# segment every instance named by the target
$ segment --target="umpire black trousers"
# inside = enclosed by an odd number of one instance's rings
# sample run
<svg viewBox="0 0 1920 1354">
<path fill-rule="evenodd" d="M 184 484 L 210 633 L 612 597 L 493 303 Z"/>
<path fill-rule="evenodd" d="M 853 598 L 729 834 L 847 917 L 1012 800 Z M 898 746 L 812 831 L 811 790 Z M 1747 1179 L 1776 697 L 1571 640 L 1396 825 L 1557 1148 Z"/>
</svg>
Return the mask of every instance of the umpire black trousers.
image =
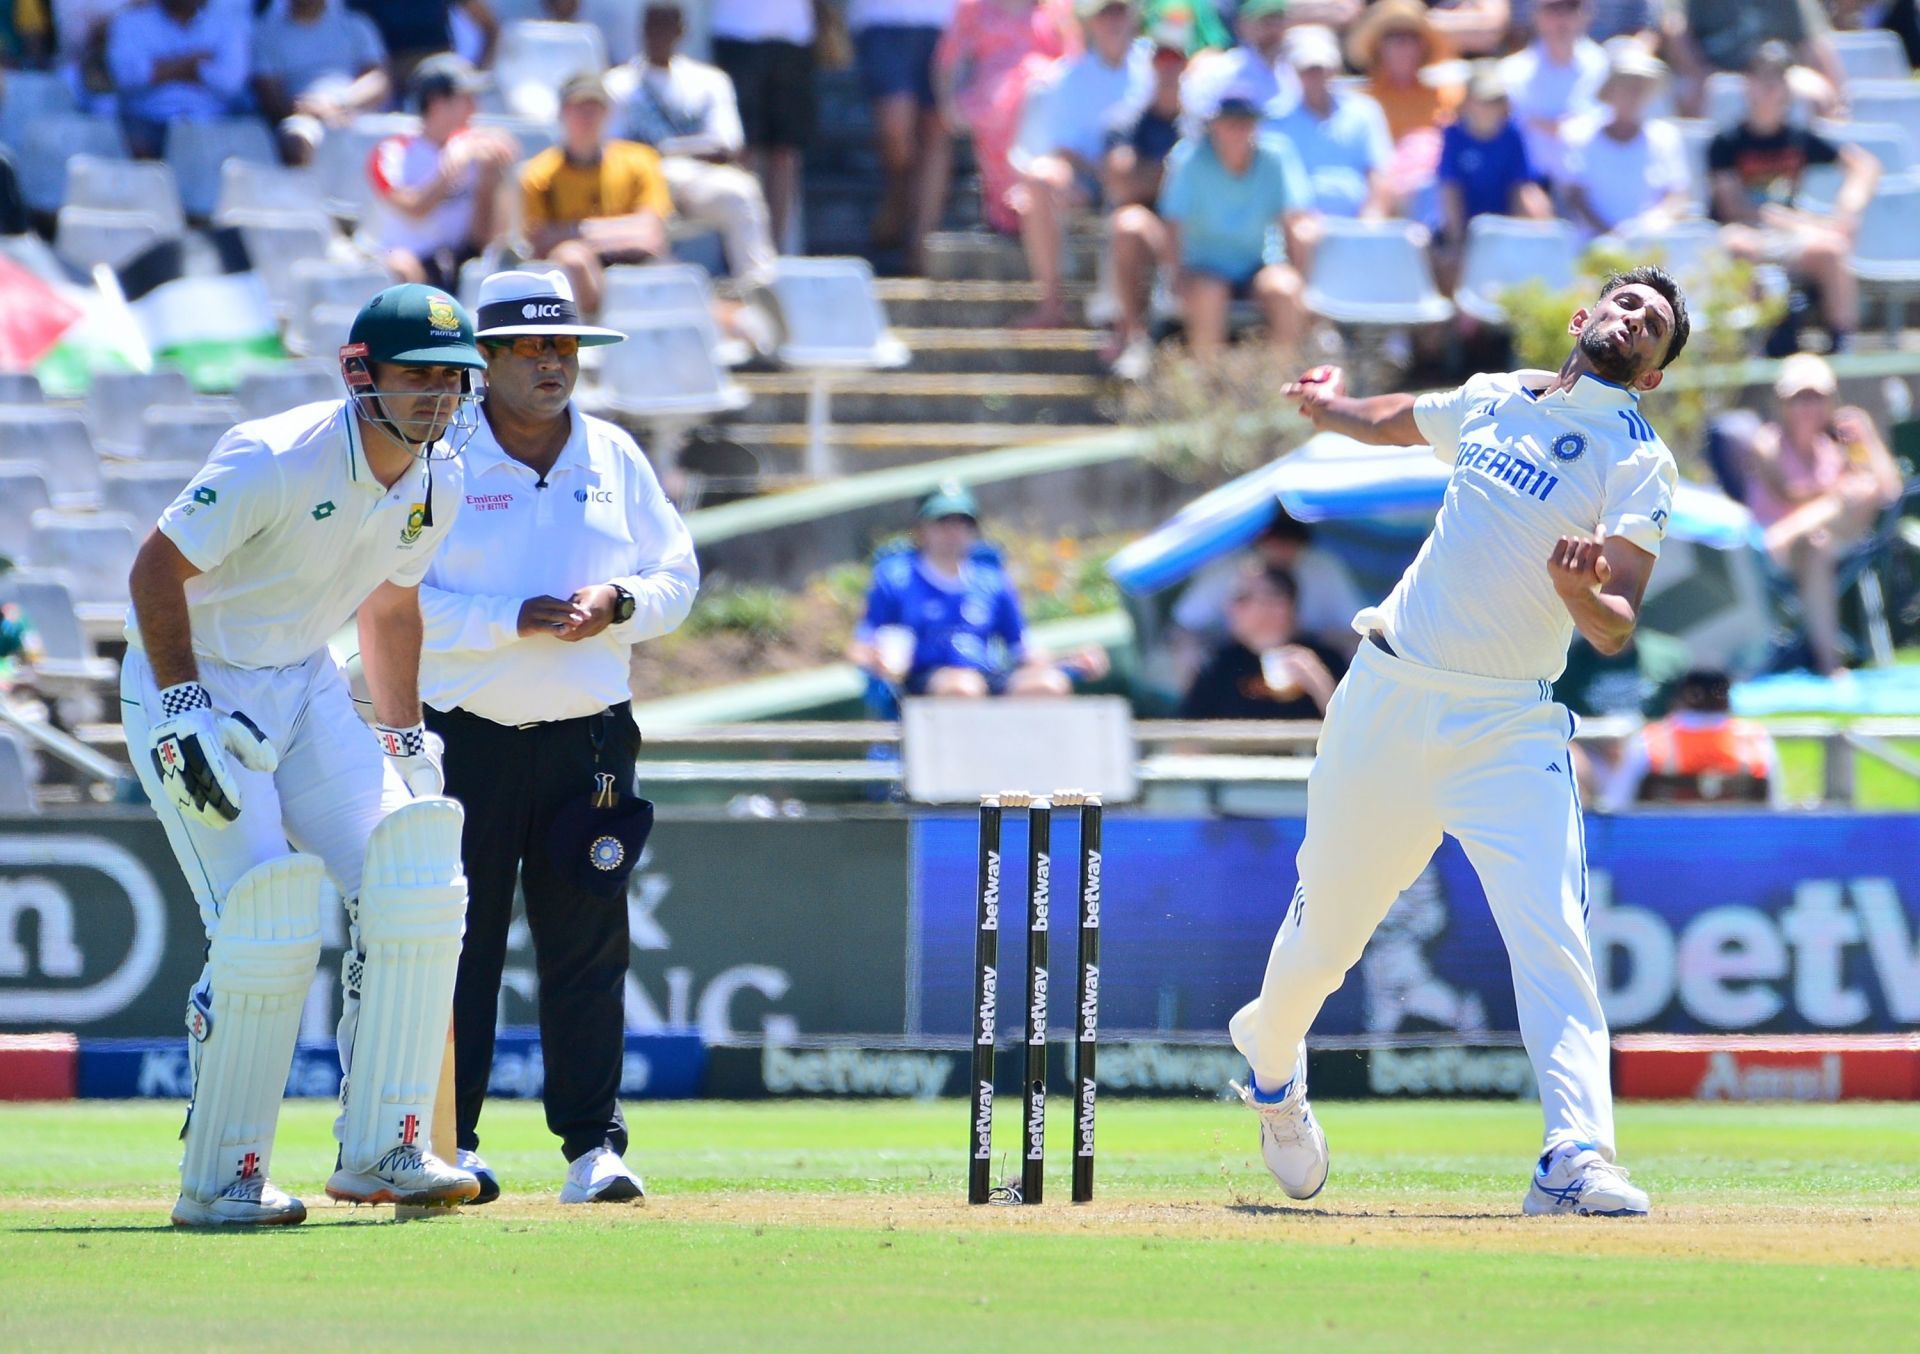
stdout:
<svg viewBox="0 0 1920 1354">
<path fill-rule="evenodd" d="M 595 770 L 612 771 L 630 789 L 640 737 L 627 703 L 599 715 L 513 728 L 461 711 L 426 711 L 426 722 L 445 742 L 446 792 L 464 805 L 463 860 L 471 891 L 454 999 L 455 1073 L 459 1147 L 474 1151 L 493 1058 L 498 1003 L 517 880 L 521 883 L 535 953 L 547 1123 L 570 1162 L 602 1145 L 624 1154 L 629 1137 L 618 1101 L 624 1050 L 624 986 L 629 964 L 629 926 L 624 894 L 610 899 L 578 886 L 578 863 L 555 861 L 549 841 L 556 813 L 593 792 Z"/>
</svg>

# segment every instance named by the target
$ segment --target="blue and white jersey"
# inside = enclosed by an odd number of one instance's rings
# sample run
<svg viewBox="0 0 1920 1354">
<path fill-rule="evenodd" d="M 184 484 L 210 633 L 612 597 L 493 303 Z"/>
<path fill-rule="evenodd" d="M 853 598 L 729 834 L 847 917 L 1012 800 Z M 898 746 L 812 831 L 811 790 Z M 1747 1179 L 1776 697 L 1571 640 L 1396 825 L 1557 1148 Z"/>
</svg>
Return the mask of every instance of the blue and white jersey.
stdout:
<svg viewBox="0 0 1920 1354">
<path fill-rule="evenodd" d="M 877 562 L 864 616 L 856 634 L 869 642 L 882 626 L 905 625 L 915 631 L 916 645 L 909 678 L 909 687 L 937 668 L 961 668 L 993 673 L 1017 666 L 1024 652 L 1024 624 L 1018 597 L 995 549 L 983 544 L 977 547 L 955 578 L 933 569 L 915 549 L 883 555 Z"/>
<path fill-rule="evenodd" d="M 1591 376 L 1583 376 L 1568 390 L 1536 395 L 1551 373 L 1480 374 L 1455 390 L 1420 396 L 1414 418 L 1438 457 L 1454 469 L 1434 530 L 1386 601 L 1355 618 L 1357 630 L 1382 629 L 1397 652 L 1416 663 L 1480 676 L 1553 680 L 1563 670 L 1574 625 L 1550 578 L 1547 560 L 1562 535 L 1616 535 L 1657 556 L 1666 533 L 1678 471 L 1671 453 L 1639 411 L 1637 393 Z"/>
</svg>

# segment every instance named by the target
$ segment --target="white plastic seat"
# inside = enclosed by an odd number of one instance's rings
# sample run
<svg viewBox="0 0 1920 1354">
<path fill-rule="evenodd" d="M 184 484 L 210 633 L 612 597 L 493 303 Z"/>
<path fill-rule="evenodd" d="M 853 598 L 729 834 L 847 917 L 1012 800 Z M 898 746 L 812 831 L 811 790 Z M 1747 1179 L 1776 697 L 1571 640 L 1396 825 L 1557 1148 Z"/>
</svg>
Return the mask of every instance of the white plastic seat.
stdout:
<svg viewBox="0 0 1920 1354">
<path fill-rule="evenodd" d="M 214 212 L 214 220 L 223 224 L 231 213 L 323 213 L 325 205 L 318 174 L 313 169 L 261 163 L 236 157 L 228 159 L 221 167 L 220 186 Z"/>
<path fill-rule="evenodd" d="M 1695 209 L 1704 213 L 1710 205 L 1711 191 L 1711 177 L 1709 167 L 1709 154 L 1712 141 L 1722 128 L 1707 118 L 1678 118 L 1669 120 L 1680 136 L 1690 179 L 1690 198 Z"/>
<path fill-rule="evenodd" d="M 75 107 L 71 90 L 60 73 L 15 69 L 8 69 L 4 84 L 0 86 L 0 145 L 17 148 L 24 146 L 27 129 L 34 121 L 52 115 L 71 114 Z"/>
<path fill-rule="evenodd" d="M 243 419 L 264 418 L 304 404 L 342 398 L 345 390 L 337 365 L 323 358 L 262 368 L 242 376 L 233 394 Z"/>
<path fill-rule="evenodd" d="M 877 297 L 871 265 L 861 258 L 781 258 L 776 262 L 773 289 L 781 311 L 786 337 L 777 354 L 786 365 L 854 370 L 884 370 L 905 366 L 911 359 L 910 351 L 890 331 L 884 310 Z"/>
<path fill-rule="evenodd" d="M 359 303 L 326 302 L 315 306 L 303 316 L 300 330 L 302 347 L 296 350 L 312 355 L 316 360 L 331 357 L 337 360 L 339 349 L 347 342 L 351 328 L 361 308 Z M 293 346 L 290 332 L 289 347 Z"/>
<path fill-rule="evenodd" d="M 1920 154 L 1920 82 L 1903 80 L 1897 81 L 1852 82 L 1848 91 L 1848 105 L 1851 122 L 1858 124 L 1885 124 L 1898 127 L 1906 137 L 1910 152 Z"/>
<path fill-rule="evenodd" d="M 185 217 L 173 169 L 163 162 L 114 159 L 80 153 L 67 160 L 63 207 L 99 208 L 152 213 L 167 223 L 176 233 L 185 227 Z"/>
<path fill-rule="evenodd" d="M 47 406 L 0 408 L 0 464 L 36 463 L 43 469 L 53 507 L 72 509 L 89 508 L 97 505 L 100 487 L 100 462 L 84 416 L 77 410 Z"/>
<path fill-rule="evenodd" d="M 84 623 L 89 608 L 124 606 L 128 599 L 128 578 L 141 534 L 131 519 L 119 514 L 96 514 L 80 516 L 49 511 L 34 515 L 29 545 L 36 567 L 56 569 L 67 575 L 74 590 L 75 609 Z"/>
<path fill-rule="evenodd" d="M 332 358 L 338 346 L 315 345 L 313 319 L 318 308 L 348 306 L 356 310 L 390 282 L 387 272 L 376 264 L 339 263 L 320 259 L 307 259 L 292 264 L 288 303 L 287 347 L 301 354 Z"/>
<path fill-rule="evenodd" d="M 224 218 L 222 224 L 240 229 L 256 275 L 260 278 L 278 313 L 285 314 L 291 300 L 294 264 L 304 260 L 329 258 L 336 236 L 330 218 L 318 210 L 299 211 L 235 211 Z"/>
<path fill-rule="evenodd" d="M 55 239 L 55 251 L 72 266 L 90 272 L 95 265 L 120 266 L 157 241 L 176 235 L 179 231 L 156 213 L 64 205 L 58 212 Z"/>
<path fill-rule="evenodd" d="M 1826 35 L 1850 86 L 1856 81 L 1880 79 L 1905 80 L 1912 74 L 1904 46 L 1897 35 L 1888 30 L 1875 28 L 1850 31 L 1834 31 Z"/>
<path fill-rule="evenodd" d="M 0 595 L 17 603 L 42 642 L 42 654 L 34 666 L 37 682 L 59 686 L 90 685 L 114 680 L 118 665 L 97 657 L 88 645 L 70 576 L 62 571 L 34 568 L 0 576 Z"/>
<path fill-rule="evenodd" d="M 168 125 L 164 157 L 178 178 L 181 200 L 187 212 L 195 218 L 210 218 L 219 200 L 223 164 L 232 157 L 271 165 L 279 160 L 273 137 L 263 119 L 248 117 L 205 121 L 177 121 Z"/>
<path fill-rule="evenodd" d="M 22 742 L 11 729 L 0 727 L 0 814 L 32 815 L 41 811 L 34 785 L 32 763 Z"/>
<path fill-rule="evenodd" d="M 1454 303 L 1463 312 L 1487 324 L 1504 325 L 1507 316 L 1499 295 L 1506 289 L 1534 279 L 1557 291 L 1575 284 L 1579 246 L 1573 227 L 1564 220 L 1537 221 L 1481 214 L 1469 222 L 1462 279 L 1455 292 Z"/>
<path fill-rule="evenodd" d="M 358 221 L 372 205 L 374 192 L 368 172 L 369 161 L 376 145 L 390 135 L 418 132 L 421 120 L 412 114 L 363 114 L 344 127 L 330 128 L 315 157 L 314 170 L 328 210 L 336 215 Z"/>
<path fill-rule="evenodd" d="M 51 113 L 37 117 L 27 125 L 16 161 L 23 195 L 30 208 L 50 214 L 59 208 L 66 185 L 66 162 L 74 154 L 89 154 L 110 159 L 127 160 L 127 147 L 121 125 L 115 118 L 74 113 Z"/>
<path fill-rule="evenodd" d="M 108 465 L 103 468 L 102 503 L 104 512 L 123 514 L 141 528 L 151 526 L 199 470 L 200 462 L 170 461 L 132 465 Z"/>
<path fill-rule="evenodd" d="M 0 557 L 11 557 L 16 564 L 31 561 L 20 558 L 19 553 L 27 546 L 33 513 L 52 508 L 52 496 L 45 469 L 37 461 L 0 461 Z"/>
<path fill-rule="evenodd" d="M 702 416 L 744 408 L 751 398 L 715 361 L 705 333 L 696 321 L 684 315 L 633 316 L 626 341 L 608 347 L 599 382 L 600 404 L 616 412 L 645 418 L 656 417 Z"/>
<path fill-rule="evenodd" d="M 1719 244 L 1719 229 L 1713 222 L 1704 220 L 1685 220 L 1666 224 L 1658 229 L 1627 232 L 1616 237 L 1637 257 L 1643 256 L 1663 267 L 1685 287 L 1698 286 L 1724 254 Z"/>
<path fill-rule="evenodd" d="M 1331 217 L 1325 221 L 1325 237 L 1315 251 L 1304 300 L 1311 311 L 1337 323 L 1395 327 L 1439 322 L 1451 318 L 1454 308 L 1437 290 L 1418 227 L 1406 220 L 1367 221 Z"/>
<path fill-rule="evenodd" d="M 599 75 L 608 67 L 605 45 L 598 30 L 589 24 L 526 20 L 506 24 L 501 30 L 493 61 L 493 75 L 511 112 L 538 122 L 551 122 L 559 112 L 559 88 L 572 76 L 583 73 Z"/>
<path fill-rule="evenodd" d="M 37 377 L 31 373 L 21 372 L 0 372 L 0 406 L 17 405 L 38 406 L 45 402 L 44 392 Z"/>
<path fill-rule="evenodd" d="M 1904 176 L 1882 180 L 1862 219 L 1851 260 L 1851 270 L 1861 281 L 1906 289 L 1920 283 L 1920 231 L 1916 231 L 1915 222 L 1920 219 L 1920 178 Z"/>
<path fill-rule="evenodd" d="M 185 374 L 172 368 L 145 372 L 103 372 L 95 375 L 89 394 L 88 414 L 97 446 L 110 454 L 132 457 L 139 455 L 144 442 L 144 413 L 150 406 L 191 404 L 196 396 Z"/>
<path fill-rule="evenodd" d="M 581 15 L 583 20 L 593 25 L 603 37 L 609 65 L 618 65 L 632 60 L 639 53 L 641 25 L 646 0 L 582 0 Z"/>
<path fill-rule="evenodd" d="M 716 360 L 726 367 L 739 366 L 751 357 L 751 347 L 742 341 L 721 339 L 713 313 L 713 296 L 710 275 L 696 264 L 665 263 L 641 266 L 621 265 L 607 269 L 602 307 L 603 323 L 615 329 L 624 327 L 610 317 L 657 314 L 682 314 L 698 320 L 707 330 Z"/>
<path fill-rule="evenodd" d="M 145 410 L 141 460 L 154 463 L 179 462 L 203 463 L 215 445 L 243 416 L 239 406 L 231 401 L 217 400 L 178 405 L 153 405 Z"/>
</svg>

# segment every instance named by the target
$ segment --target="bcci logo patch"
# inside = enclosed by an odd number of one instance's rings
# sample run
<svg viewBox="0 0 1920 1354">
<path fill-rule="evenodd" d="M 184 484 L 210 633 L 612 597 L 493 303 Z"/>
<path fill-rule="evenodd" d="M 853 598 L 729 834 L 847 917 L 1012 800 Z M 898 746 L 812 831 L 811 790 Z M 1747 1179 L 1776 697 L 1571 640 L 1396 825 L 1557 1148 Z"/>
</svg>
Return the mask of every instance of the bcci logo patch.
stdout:
<svg viewBox="0 0 1920 1354">
<path fill-rule="evenodd" d="M 590 846 L 588 852 L 590 863 L 600 871 L 610 873 L 620 868 L 624 861 L 626 852 L 624 846 L 618 838 L 610 835 L 604 835 L 595 839 Z"/>
<path fill-rule="evenodd" d="M 425 520 L 425 504 L 415 503 L 408 514 L 406 524 L 400 534 L 401 545 L 409 547 L 417 543 L 423 531 Z"/>
<path fill-rule="evenodd" d="M 1568 432 L 1559 436 L 1552 442 L 1550 450 L 1554 458 L 1563 462 L 1571 462 L 1580 458 L 1586 449 L 1586 439 L 1582 434 L 1575 432 Z"/>
<path fill-rule="evenodd" d="M 436 294 L 427 299 L 427 321 L 437 337 L 457 337 L 460 329 L 460 322 L 458 312 L 452 299 L 444 295 Z"/>
</svg>

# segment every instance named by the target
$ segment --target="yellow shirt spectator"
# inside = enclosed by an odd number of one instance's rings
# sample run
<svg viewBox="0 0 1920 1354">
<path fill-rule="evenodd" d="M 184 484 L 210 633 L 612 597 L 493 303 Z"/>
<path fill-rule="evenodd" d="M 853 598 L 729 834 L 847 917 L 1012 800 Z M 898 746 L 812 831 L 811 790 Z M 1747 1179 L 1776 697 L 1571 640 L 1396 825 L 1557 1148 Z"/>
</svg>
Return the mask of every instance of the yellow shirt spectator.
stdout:
<svg viewBox="0 0 1920 1354">
<path fill-rule="evenodd" d="M 522 169 L 523 225 L 529 232 L 546 225 L 651 212 L 664 220 L 672 215 L 672 203 L 658 154 L 649 146 L 622 140 L 605 142 L 598 164 L 584 165 L 569 162 L 562 146 L 551 147 L 530 159 Z"/>
</svg>

